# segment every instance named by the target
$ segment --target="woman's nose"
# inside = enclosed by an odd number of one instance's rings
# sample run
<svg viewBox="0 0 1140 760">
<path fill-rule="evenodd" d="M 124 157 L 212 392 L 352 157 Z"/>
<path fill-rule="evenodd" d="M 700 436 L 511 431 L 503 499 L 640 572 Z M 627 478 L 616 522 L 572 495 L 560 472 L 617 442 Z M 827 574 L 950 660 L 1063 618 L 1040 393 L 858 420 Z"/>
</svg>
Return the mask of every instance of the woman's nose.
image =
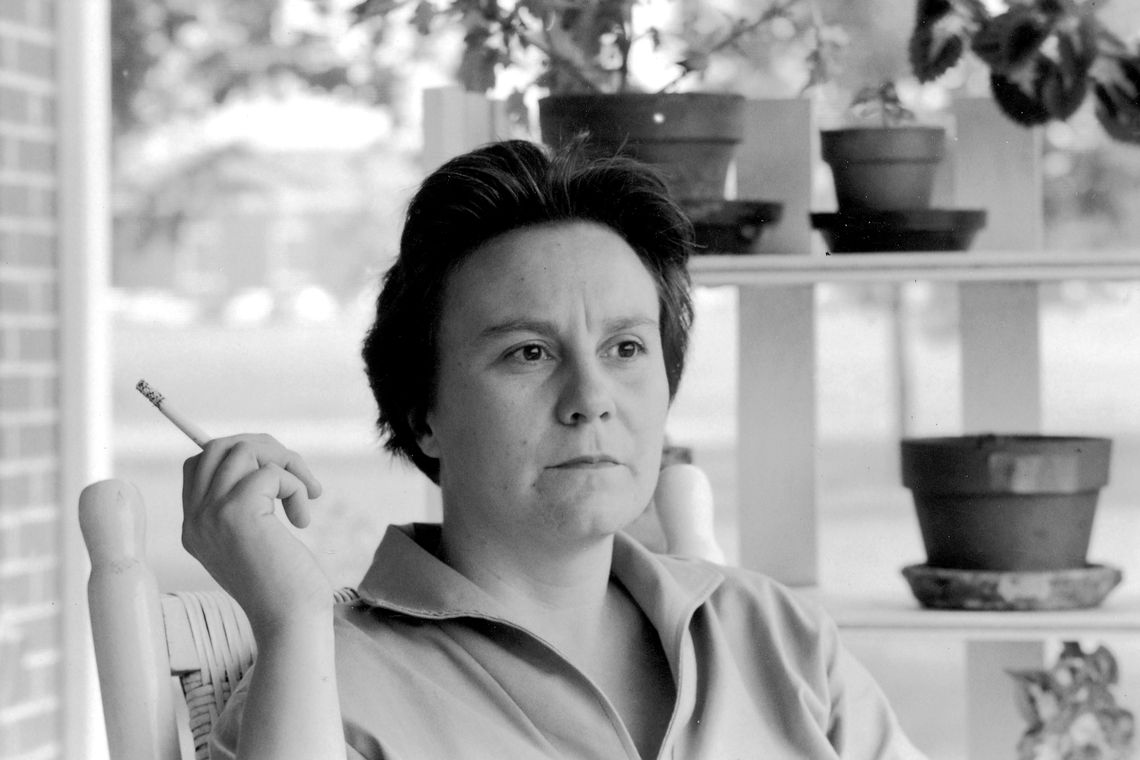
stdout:
<svg viewBox="0 0 1140 760">
<path fill-rule="evenodd" d="M 564 364 L 565 376 L 561 390 L 557 412 L 558 420 L 564 424 L 573 425 L 607 419 L 614 412 L 614 401 L 607 376 L 599 361 L 595 360 L 578 360 Z"/>
</svg>

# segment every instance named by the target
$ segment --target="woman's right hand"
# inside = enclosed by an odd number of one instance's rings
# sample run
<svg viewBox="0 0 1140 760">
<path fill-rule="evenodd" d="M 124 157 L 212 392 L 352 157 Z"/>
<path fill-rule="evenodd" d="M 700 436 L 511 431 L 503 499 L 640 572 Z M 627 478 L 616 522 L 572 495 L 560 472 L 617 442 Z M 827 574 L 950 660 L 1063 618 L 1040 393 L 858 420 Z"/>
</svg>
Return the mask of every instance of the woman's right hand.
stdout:
<svg viewBox="0 0 1140 760">
<path fill-rule="evenodd" d="M 279 499 L 290 522 L 301 529 L 309 523 L 309 500 L 317 498 L 322 488 L 301 457 L 268 435 L 240 435 L 208 441 L 201 453 L 186 460 L 183 469 L 183 545 L 243 608 L 258 639 L 293 623 L 310 623 L 331 615 L 333 593 L 329 581 L 311 553 L 276 514 L 275 502 Z"/>
</svg>

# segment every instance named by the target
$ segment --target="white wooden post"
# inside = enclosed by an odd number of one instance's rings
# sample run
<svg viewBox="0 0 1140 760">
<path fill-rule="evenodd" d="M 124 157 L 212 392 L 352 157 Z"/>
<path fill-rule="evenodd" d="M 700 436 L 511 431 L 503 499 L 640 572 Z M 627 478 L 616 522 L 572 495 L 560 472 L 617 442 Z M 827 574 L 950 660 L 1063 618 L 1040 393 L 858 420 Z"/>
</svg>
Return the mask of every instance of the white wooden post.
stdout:
<svg viewBox="0 0 1140 760">
<path fill-rule="evenodd" d="M 110 83 L 106 73 L 110 58 L 110 3 L 106 0 L 56 4 L 58 91 L 54 98 L 57 103 L 58 155 L 57 164 L 60 331 L 59 414 L 60 465 L 59 469 L 60 529 L 57 553 L 60 564 L 64 659 L 62 753 L 64 757 L 106 758 L 106 737 L 98 706 L 99 696 L 84 589 L 89 566 L 73 513 L 62 505 L 73 505 L 85 485 L 111 472 L 110 421 L 109 321 L 106 300 L 110 278 L 111 225 L 110 220 Z"/>
<path fill-rule="evenodd" d="M 815 332 L 814 285 L 771 287 L 740 286 L 738 298 L 739 344 L 738 395 L 738 522 L 741 566 L 761 571 L 789 585 L 814 585 L 818 578 L 815 466 L 816 445 Z M 812 148 L 813 131 L 810 104 L 806 99 L 749 101 L 745 121 L 745 136 L 737 157 L 737 196 L 744 200 L 776 200 L 784 204 L 782 221 L 762 235 L 759 250 L 772 253 L 810 254 L 812 234 L 808 215 L 811 198 Z"/>
<path fill-rule="evenodd" d="M 1040 426 L 1040 356 L 1038 330 L 1038 284 L 1026 283 L 965 283 L 959 286 L 962 353 L 963 424 L 966 432 L 1037 432 Z M 959 208 L 985 208 L 988 212 L 986 225 L 979 233 L 973 247 L 979 251 L 1040 250 L 1043 244 L 1043 212 L 1041 199 L 1040 158 L 1040 132 L 1023 128 L 1004 117 L 988 99 L 967 99 L 956 105 L 957 139 L 952 148 L 955 164 L 955 197 Z"/>
<path fill-rule="evenodd" d="M 1032 282 L 964 283 L 959 285 L 963 426 L 965 432 L 1036 432 L 1040 429 L 1041 405 L 1038 284 Z M 978 251 L 1039 250 L 1043 243 L 1039 131 L 1024 129 L 1002 116 L 990 100 L 970 99 L 956 104 L 957 138 L 953 145 L 956 206 L 960 208 L 985 208 L 988 212 L 986 225 L 973 244 Z M 1017 711 L 1006 667 L 1040 667 L 1045 643 L 1039 639 L 1020 641 L 972 641 L 967 644 L 969 755 L 970 760 L 1004 760 L 1013 756 L 1025 721 Z"/>
<path fill-rule="evenodd" d="M 490 99 L 481 94 L 468 92 L 457 86 L 425 89 L 421 103 L 423 107 L 422 120 L 423 144 L 421 165 L 425 172 L 430 172 L 451 158 L 486 143 L 509 136 L 508 122 L 503 102 Z"/>
<path fill-rule="evenodd" d="M 967 721 L 969 736 L 967 757 L 971 760 L 1010 760 L 1015 757 L 1018 740 L 1027 727 L 1025 719 L 1016 708 L 1014 683 L 1006 672 L 1010 669 L 1035 669 L 1041 667 L 1045 657 L 1045 641 L 970 641 L 966 643 Z"/>
</svg>

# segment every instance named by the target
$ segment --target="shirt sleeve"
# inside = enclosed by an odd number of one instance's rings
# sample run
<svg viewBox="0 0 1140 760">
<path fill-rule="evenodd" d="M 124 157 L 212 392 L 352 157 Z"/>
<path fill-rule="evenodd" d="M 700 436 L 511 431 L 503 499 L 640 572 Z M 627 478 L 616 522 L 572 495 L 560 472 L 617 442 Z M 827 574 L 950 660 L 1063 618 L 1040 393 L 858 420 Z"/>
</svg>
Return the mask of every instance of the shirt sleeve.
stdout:
<svg viewBox="0 0 1140 760">
<path fill-rule="evenodd" d="M 867 670 L 841 642 L 836 625 L 828 617 L 824 629 L 824 637 L 833 651 L 829 675 L 831 687 L 831 716 L 828 732 L 829 740 L 841 758 L 853 760 L 927 760 L 926 756 L 915 747 L 902 730 L 895 714 L 878 684 Z"/>
<path fill-rule="evenodd" d="M 217 719 L 208 740 L 209 756 L 210 760 L 234 760 L 241 726 L 241 721 L 248 693 L 248 688 L 252 667 L 243 677 L 238 686 L 231 695 Z M 367 757 L 346 741 L 346 760 L 385 760 L 382 754 L 370 753 Z"/>
</svg>

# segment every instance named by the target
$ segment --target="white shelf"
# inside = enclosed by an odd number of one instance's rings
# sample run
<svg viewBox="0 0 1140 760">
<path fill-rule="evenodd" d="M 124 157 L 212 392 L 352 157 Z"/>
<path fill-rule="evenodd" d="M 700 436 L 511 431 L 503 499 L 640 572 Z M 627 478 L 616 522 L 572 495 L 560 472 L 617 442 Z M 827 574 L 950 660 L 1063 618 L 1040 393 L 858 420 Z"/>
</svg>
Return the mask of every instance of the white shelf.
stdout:
<svg viewBox="0 0 1140 760">
<path fill-rule="evenodd" d="M 829 255 L 765 254 L 730 255 L 698 255 L 691 258 L 689 268 L 695 284 L 706 286 L 742 285 L 747 286 L 799 285 L 826 282 L 900 282 L 923 281 L 1030 282 L 1097 280 L 1140 280 L 1140 251 L 1033 252 L 966 251 L 962 252 L 835 254 Z"/>
<path fill-rule="evenodd" d="M 804 595 L 820 603 L 844 630 L 855 633 L 884 634 L 920 634 L 983 641 L 1053 638 L 1093 638 L 1140 633 L 1140 590 L 1119 587 L 1109 595 L 1101 606 L 1093 609 L 1062 611 L 1001 612 L 942 610 L 923 609 L 903 588 L 899 593 L 874 596 L 841 596 L 813 589 L 801 590 Z"/>
</svg>

